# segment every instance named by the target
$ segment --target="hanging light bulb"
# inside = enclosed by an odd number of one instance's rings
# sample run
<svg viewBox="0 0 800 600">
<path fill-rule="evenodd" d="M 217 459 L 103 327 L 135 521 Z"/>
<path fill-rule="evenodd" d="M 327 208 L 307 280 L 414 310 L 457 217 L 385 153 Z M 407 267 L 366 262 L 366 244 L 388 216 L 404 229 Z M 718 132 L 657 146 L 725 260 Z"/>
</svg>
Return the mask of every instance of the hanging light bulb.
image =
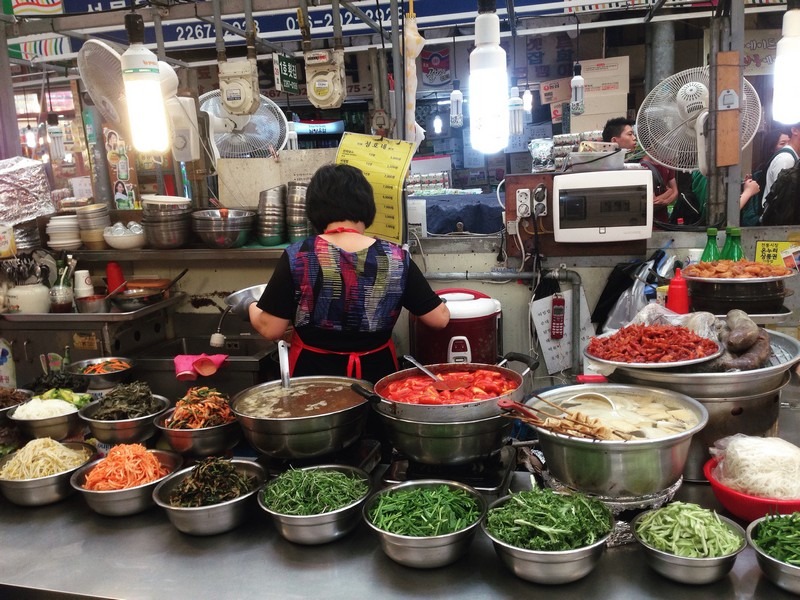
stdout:
<svg viewBox="0 0 800 600">
<path fill-rule="evenodd" d="M 53 126 L 52 125 L 48 127 L 48 134 L 51 158 L 54 160 L 62 160 L 65 156 L 64 134 L 60 126 L 57 125 Z"/>
<path fill-rule="evenodd" d="M 25 134 L 26 146 L 31 149 L 35 149 L 37 144 L 36 133 L 29 124 L 26 129 Z"/>
<path fill-rule="evenodd" d="M 776 121 L 786 124 L 792 124 L 800 122 L 800 104 L 798 100 L 800 92 L 800 82 L 797 78 L 796 72 L 797 66 L 800 61 L 800 9 L 792 9 L 786 11 L 783 17 L 782 28 L 782 39 L 777 43 L 774 71 L 773 116 Z"/>
<path fill-rule="evenodd" d="M 443 123 L 442 119 L 438 112 L 434 115 L 433 124 L 434 134 L 438 135 L 442 133 Z"/>
<path fill-rule="evenodd" d="M 519 90 L 517 86 L 513 86 L 508 100 L 509 122 L 509 135 L 521 135 L 523 132 L 523 115 L 524 111 L 523 106 L 523 101 L 519 94 Z"/>
<path fill-rule="evenodd" d="M 584 79 L 581 75 L 581 66 L 579 62 L 574 63 L 573 77 L 571 83 L 570 115 L 579 115 L 583 114 L 585 109 L 584 102 L 584 93 L 585 83 Z"/>
<path fill-rule="evenodd" d="M 299 148 L 298 139 L 298 135 L 295 128 L 295 123 L 291 120 L 287 120 L 287 135 L 286 150 L 296 150 Z"/>
<path fill-rule="evenodd" d="M 523 110 L 528 113 L 532 112 L 533 96 L 529 89 L 525 89 L 522 96 L 523 104 Z"/>
<path fill-rule="evenodd" d="M 463 115 L 462 111 L 463 107 L 463 94 L 460 89 L 460 81 L 456 79 L 453 82 L 453 89 L 450 95 L 450 126 L 454 128 L 459 128 L 463 126 Z"/>
<path fill-rule="evenodd" d="M 506 54 L 500 45 L 500 26 L 499 19 L 495 11 L 495 0 L 478 0 L 478 15 L 475 22 L 475 48 L 470 54 L 470 68 L 469 91 L 471 145 L 473 149 L 486 154 L 496 153 L 507 146 L 509 129 L 507 92 L 508 86 L 508 79 L 506 67 Z"/>
<path fill-rule="evenodd" d="M 169 136 L 165 106 L 162 94 L 158 62 L 157 56 L 143 46 L 144 36 L 144 24 L 141 15 L 129 12 L 125 17 L 125 27 L 128 34 L 130 46 L 121 56 L 121 63 L 133 145 L 139 152 L 162 153 L 169 147 Z"/>
</svg>

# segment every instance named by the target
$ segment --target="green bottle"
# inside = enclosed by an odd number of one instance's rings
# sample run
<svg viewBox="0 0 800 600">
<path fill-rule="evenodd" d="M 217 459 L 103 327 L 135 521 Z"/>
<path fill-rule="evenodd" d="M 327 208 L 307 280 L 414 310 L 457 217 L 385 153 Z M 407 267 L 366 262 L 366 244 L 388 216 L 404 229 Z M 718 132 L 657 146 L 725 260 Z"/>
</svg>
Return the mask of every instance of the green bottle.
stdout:
<svg viewBox="0 0 800 600">
<path fill-rule="evenodd" d="M 703 262 L 712 262 L 720 259 L 720 251 L 717 242 L 717 236 L 718 230 L 714 227 L 709 227 L 707 230 L 708 239 L 700 259 Z"/>
<path fill-rule="evenodd" d="M 733 227 L 727 227 L 725 231 L 726 231 L 726 235 L 724 244 L 720 252 L 720 259 L 727 259 L 727 255 L 730 250 L 730 245 L 732 241 L 732 231 Z"/>
<path fill-rule="evenodd" d="M 726 239 L 725 247 L 720 255 L 722 259 L 737 261 L 745 260 L 744 252 L 741 242 L 741 229 L 738 227 L 731 227 Z"/>
</svg>

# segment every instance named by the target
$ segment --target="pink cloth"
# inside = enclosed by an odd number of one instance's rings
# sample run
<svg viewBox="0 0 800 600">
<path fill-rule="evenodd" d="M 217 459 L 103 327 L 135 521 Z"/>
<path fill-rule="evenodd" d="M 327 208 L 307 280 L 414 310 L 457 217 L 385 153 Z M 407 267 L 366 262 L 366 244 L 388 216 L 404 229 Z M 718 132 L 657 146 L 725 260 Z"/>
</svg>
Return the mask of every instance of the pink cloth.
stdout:
<svg viewBox="0 0 800 600">
<path fill-rule="evenodd" d="M 208 355 L 204 353 L 200 355 L 175 355 L 174 360 L 176 378 L 181 381 L 191 381 L 196 380 L 198 375 L 207 376 L 213 375 L 222 365 L 229 356 L 222 354 Z"/>
</svg>

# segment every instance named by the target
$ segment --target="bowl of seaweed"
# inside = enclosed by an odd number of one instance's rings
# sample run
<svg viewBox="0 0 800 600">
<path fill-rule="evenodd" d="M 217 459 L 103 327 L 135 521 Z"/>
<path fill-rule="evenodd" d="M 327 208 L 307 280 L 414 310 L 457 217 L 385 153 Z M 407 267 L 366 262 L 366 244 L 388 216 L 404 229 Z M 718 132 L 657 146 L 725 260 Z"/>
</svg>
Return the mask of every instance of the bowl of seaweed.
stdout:
<svg viewBox="0 0 800 600">
<path fill-rule="evenodd" d="M 110 444 L 127 444 L 145 441 L 154 435 L 156 431 L 154 420 L 169 408 L 169 401 L 164 397 L 153 394 L 145 382 L 135 382 L 130 384 L 118 384 L 97 401 L 91 403 L 79 410 L 79 415 L 88 425 L 93 436 L 100 442 Z"/>
<path fill-rule="evenodd" d="M 27 387 L 37 395 L 43 393 L 51 389 L 68 389 L 77 392 L 82 393 L 86 391 L 89 383 L 85 377 L 62 371 L 51 371 L 37 378 L 32 384 Z"/>
</svg>

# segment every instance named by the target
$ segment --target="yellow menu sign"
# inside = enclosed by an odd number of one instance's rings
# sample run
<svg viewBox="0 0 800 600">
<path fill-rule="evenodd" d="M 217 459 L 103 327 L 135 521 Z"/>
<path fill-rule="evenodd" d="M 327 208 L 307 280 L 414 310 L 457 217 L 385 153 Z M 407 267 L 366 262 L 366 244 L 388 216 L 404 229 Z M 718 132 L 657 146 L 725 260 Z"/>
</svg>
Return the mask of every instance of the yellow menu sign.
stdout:
<svg viewBox="0 0 800 600">
<path fill-rule="evenodd" d="M 758 240 L 756 244 L 754 261 L 772 264 L 780 266 L 784 264 L 782 253 L 796 245 L 794 242 L 784 241 L 768 241 Z"/>
<path fill-rule="evenodd" d="M 414 151 L 413 143 L 402 140 L 345 132 L 339 146 L 335 163 L 346 164 L 360 169 L 372 186 L 377 212 L 375 220 L 366 233 L 398 244 L 402 244 L 404 218 L 402 196 L 404 183 Z"/>
</svg>

